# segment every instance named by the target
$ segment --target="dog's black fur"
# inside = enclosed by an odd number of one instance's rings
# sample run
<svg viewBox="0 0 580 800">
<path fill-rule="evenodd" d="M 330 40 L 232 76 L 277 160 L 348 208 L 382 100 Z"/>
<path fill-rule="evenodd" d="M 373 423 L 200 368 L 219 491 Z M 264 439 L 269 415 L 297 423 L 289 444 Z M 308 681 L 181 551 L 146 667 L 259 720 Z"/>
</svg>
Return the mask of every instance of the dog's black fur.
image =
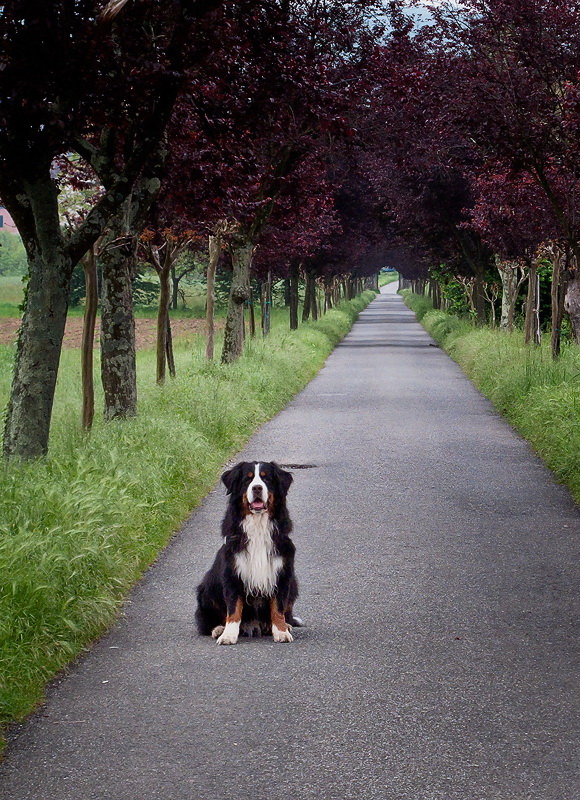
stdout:
<svg viewBox="0 0 580 800">
<path fill-rule="evenodd" d="M 286 497 L 293 479 L 292 475 L 273 462 L 242 462 L 223 474 L 222 479 L 229 497 L 226 513 L 222 522 L 222 534 L 225 540 L 212 565 L 197 589 L 198 604 L 196 614 L 197 629 L 201 635 L 212 635 L 221 644 L 233 644 L 237 639 L 237 633 L 232 641 L 220 635 L 224 626 L 232 621 L 240 624 L 240 633 L 251 636 L 272 633 L 276 641 L 292 641 L 289 626 L 302 624 L 293 614 L 293 607 L 298 595 L 298 586 L 294 571 L 295 547 L 290 537 L 292 524 L 286 505 Z M 265 591 L 249 584 L 250 578 L 239 568 L 240 560 L 249 557 L 250 539 L 253 535 L 259 542 L 251 547 L 266 548 L 270 564 L 275 561 L 277 568 L 271 571 L 272 583 Z"/>
</svg>

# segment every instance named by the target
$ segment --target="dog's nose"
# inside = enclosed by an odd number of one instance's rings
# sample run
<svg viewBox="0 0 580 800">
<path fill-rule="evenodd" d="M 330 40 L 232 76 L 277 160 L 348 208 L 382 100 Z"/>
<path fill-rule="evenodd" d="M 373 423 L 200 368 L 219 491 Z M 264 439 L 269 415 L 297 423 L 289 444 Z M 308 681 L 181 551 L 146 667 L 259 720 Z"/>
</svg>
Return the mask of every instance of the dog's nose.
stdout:
<svg viewBox="0 0 580 800">
<path fill-rule="evenodd" d="M 252 487 L 252 489 L 254 496 L 260 496 L 262 493 L 262 488 L 260 485 L 256 485 Z"/>
</svg>

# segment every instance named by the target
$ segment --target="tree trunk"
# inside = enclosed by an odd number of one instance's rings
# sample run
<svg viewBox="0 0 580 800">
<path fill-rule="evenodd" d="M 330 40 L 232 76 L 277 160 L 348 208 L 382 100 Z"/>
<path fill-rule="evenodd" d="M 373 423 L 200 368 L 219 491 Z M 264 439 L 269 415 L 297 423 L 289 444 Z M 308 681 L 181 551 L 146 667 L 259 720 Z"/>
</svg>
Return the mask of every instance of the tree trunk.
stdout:
<svg viewBox="0 0 580 800">
<path fill-rule="evenodd" d="M 284 303 L 285 307 L 289 307 L 291 303 L 290 296 L 291 291 L 290 282 L 290 278 L 286 278 L 284 281 Z"/>
<path fill-rule="evenodd" d="M 302 318 L 302 322 L 306 322 L 310 316 L 312 304 L 312 285 L 314 281 L 311 273 L 306 271 L 305 278 L 306 278 L 305 285 L 305 292 L 303 309 Z"/>
<path fill-rule="evenodd" d="M 30 212 L 35 220 L 29 231 L 21 230 L 27 252 L 30 278 L 26 295 L 25 307 L 19 334 L 14 375 L 5 423 L 4 450 L 5 457 L 35 458 L 47 454 L 51 416 L 58 369 L 67 314 L 70 280 L 73 265 L 66 252 L 58 217 L 57 193 L 47 168 L 46 173 L 23 182 L 23 189 L 30 203 Z"/>
<path fill-rule="evenodd" d="M 136 264 L 136 248 L 134 237 L 127 233 L 126 215 L 128 200 L 123 208 L 123 216 L 119 215 L 115 218 L 100 257 L 102 272 L 101 303 L 101 375 L 104 392 L 104 416 L 107 421 L 134 416 L 137 411 L 135 326 L 133 310 L 132 285 Z"/>
<path fill-rule="evenodd" d="M 298 327 L 299 290 L 299 266 L 297 262 L 293 262 L 290 267 L 290 274 L 289 278 L 290 286 L 290 307 L 289 311 L 290 321 L 290 329 L 295 331 Z"/>
<path fill-rule="evenodd" d="M 559 357 L 561 348 L 561 326 L 564 309 L 564 294 L 562 284 L 563 277 L 562 262 L 564 254 L 556 250 L 551 253 L 552 261 L 551 307 L 551 348 L 552 358 L 555 360 Z"/>
<path fill-rule="evenodd" d="M 519 285 L 517 274 L 517 266 L 508 261 L 502 262 L 499 257 L 496 257 L 496 265 L 501 279 L 502 287 L 501 313 L 500 320 L 500 328 L 511 332 L 513 329 L 515 306 Z"/>
<path fill-rule="evenodd" d="M 565 295 L 565 302 L 564 307 L 569 317 L 573 336 L 576 343 L 580 345 L 580 268 L 576 265 L 570 270 Z"/>
<path fill-rule="evenodd" d="M 176 274 L 176 269 L 174 264 L 171 268 L 172 293 L 171 308 L 175 311 L 178 307 L 179 285 L 179 279 Z"/>
<path fill-rule="evenodd" d="M 244 328 L 244 303 L 249 298 L 250 280 L 250 270 L 254 247 L 250 242 L 244 240 L 233 243 L 230 248 L 232 263 L 232 284 L 229 298 L 227 315 L 224 333 L 224 340 L 221 363 L 230 363 L 238 359 L 243 352 Z"/>
<path fill-rule="evenodd" d="M 176 378 L 176 370 L 174 356 L 171 324 L 169 314 L 167 317 L 166 350 L 167 364 L 171 378 Z"/>
<path fill-rule="evenodd" d="M 151 165 L 150 175 L 156 176 L 141 179 L 110 222 L 109 231 L 101 252 L 102 277 L 101 318 L 101 375 L 104 392 L 104 415 L 106 420 L 135 416 L 137 409 L 135 326 L 132 295 L 132 283 L 137 271 L 137 249 L 138 237 L 143 228 L 148 212 L 158 195 L 161 184 L 156 171 L 162 168 L 166 153 L 165 149 L 161 144 Z"/>
<path fill-rule="evenodd" d="M 324 313 L 327 313 L 333 306 L 332 296 L 333 292 L 333 278 L 327 277 L 324 281 Z"/>
<path fill-rule="evenodd" d="M 255 320 L 255 304 L 253 290 L 250 284 L 248 303 L 249 311 L 249 318 L 250 338 L 255 338 L 256 325 Z M 263 315 L 262 292 L 262 286 L 263 285 L 259 284 L 260 301 L 261 309 L 261 323 L 263 326 Z"/>
<path fill-rule="evenodd" d="M 474 301 L 477 325 L 483 326 L 487 323 L 486 303 L 485 292 L 484 275 L 480 272 L 475 273 Z"/>
<path fill-rule="evenodd" d="M 86 292 L 81 350 L 82 394 L 82 426 L 84 430 L 90 430 L 94 419 L 94 335 L 98 304 L 98 288 L 95 246 L 93 246 L 84 258 L 83 264 L 85 275 Z"/>
<path fill-rule="evenodd" d="M 525 327 L 525 343 L 527 344 L 533 341 L 536 344 L 540 344 L 539 304 L 539 276 L 537 272 L 537 265 L 534 260 L 530 263 L 528 282 L 528 290 L 526 302 Z"/>
<path fill-rule="evenodd" d="M 271 328 L 271 317 L 272 295 L 271 291 L 272 285 L 272 279 L 271 272 L 268 270 L 267 280 L 264 289 L 264 305 L 263 324 L 262 328 L 263 336 L 268 336 Z"/>
<path fill-rule="evenodd" d="M 158 385 L 162 385 L 165 381 L 167 360 L 168 332 L 170 324 L 169 315 L 169 309 L 171 293 L 171 250 L 169 241 L 167 241 L 163 262 L 159 271 L 160 291 L 157 324 L 156 376 L 156 381 Z"/>
<path fill-rule="evenodd" d="M 310 287 L 311 295 L 310 308 L 312 319 L 313 321 L 317 321 L 319 316 L 318 311 L 318 306 L 317 285 L 314 276 L 311 277 Z"/>
<path fill-rule="evenodd" d="M 215 313 L 215 280 L 216 270 L 221 251 L 222 243 L 222 239 L 221 235 L 217 234 L 209 236 L 209 258 L 207 276 L 206 328 L 207 332 L 206 351 L 206 359 L 209 361 L 213 360 L 214 354 Z"/>
</svg>

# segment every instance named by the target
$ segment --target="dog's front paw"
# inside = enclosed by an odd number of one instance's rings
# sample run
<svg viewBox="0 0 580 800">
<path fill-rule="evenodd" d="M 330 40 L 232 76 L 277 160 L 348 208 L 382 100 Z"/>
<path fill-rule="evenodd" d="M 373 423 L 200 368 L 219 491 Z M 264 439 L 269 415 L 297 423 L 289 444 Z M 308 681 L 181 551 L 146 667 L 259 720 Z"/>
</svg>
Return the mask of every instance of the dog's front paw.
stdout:
<svg viewBox="0 0 580 800">
<path fill-rule="evenodd" d="M 272 628 L 272 634 L 274 642 L 292 642 L 293 638 L 289 630 L 282 630 L 273 625 Z"/>
<path fill-rule="evenodd" d="M 227 623 L 223 632 L 217 639 L 217 645 L 234 645 L 237 643 L 239 635 L 239 630 L 240 626 L 239 623 Z"/>
</svg>

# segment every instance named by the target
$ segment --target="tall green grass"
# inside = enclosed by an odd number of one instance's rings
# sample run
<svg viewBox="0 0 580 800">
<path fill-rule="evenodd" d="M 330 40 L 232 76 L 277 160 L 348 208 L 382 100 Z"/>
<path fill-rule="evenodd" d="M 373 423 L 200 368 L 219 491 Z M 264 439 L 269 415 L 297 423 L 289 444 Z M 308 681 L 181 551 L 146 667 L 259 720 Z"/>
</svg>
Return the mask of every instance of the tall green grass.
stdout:
<svg viewBox="0 0 580 800">
<path fill-rule="evenodd" d="M 417 314 L 426 329 L 445 349 L 496 407 L 532 445 L 553 472 L 557 480 L 567 485 L 576 500 L 580 503 L 580 347 L 573 343 L 564 343 L 560 358 L 555 361 L 551 358 L 549 337 L 545 336 L 541 346 L 525 345 L 522 331 L 507 332 L 488 327 L 477 328 L 457 317 L 433 309 L 428 298 L 403 292 L 405 301 Z"/>
<path fill-rule="evenodd" d="M 80 431 L 79 351 L 64 351 L 59 378 L 48 458 L 33 463 L 1 465 L 0 475 L 0 723 L 22 718 L 42 697 L 44 684 L 110 625 L 122 599 L 192 509 L 214 485 L 225 462 L 241 448 L 255 429 L 279 411 L 318 371 L 333 348 L 348 331 L 359 312 L 376 294 L 368 292 L 291 333 L 284 312 L 274 312 L 271 336 L 248 341 L 243 357 L 231 366 L 205 362 L 203 336 L 175 346 L 178 377 L 159 388 L 155 383 L 155 352 L 146 350 L 138 354 L 139 416 L 132 420 L 106 424 L 98 418 L 90 436 Z M 0 348 L 0 404 L 7 402 L 12 348 Z"/>
</svg>

